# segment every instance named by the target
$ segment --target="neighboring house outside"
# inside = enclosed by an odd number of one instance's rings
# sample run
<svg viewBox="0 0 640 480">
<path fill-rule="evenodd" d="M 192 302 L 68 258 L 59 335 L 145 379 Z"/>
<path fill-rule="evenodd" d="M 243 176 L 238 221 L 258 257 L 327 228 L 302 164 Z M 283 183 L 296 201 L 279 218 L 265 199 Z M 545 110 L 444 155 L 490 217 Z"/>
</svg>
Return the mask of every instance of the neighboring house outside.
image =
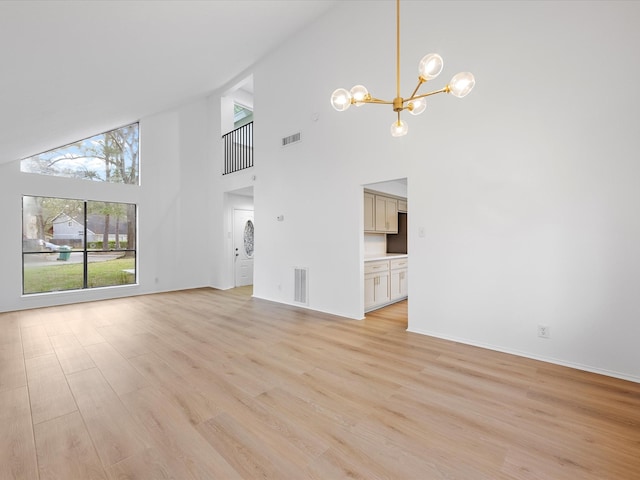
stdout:
<svg viewBox="0 0 640 480">
<path fill-rule="evenodd" d="M 81 242 L 84 236 L 84 224 L 64 213 L 56 215 L 52 221 L 53 232 L 52 241 L 58 245 L 62 241 Z M 87 243 L 102 241 L 105 227 L 105 215 L 89 215 L 87 219 Z M 127 222 L 112 217 L 109 222 L 108 241 L 115 241 L 116 237 L 122 242 L 126 242 L 127 238 Z"/>
<path fill-rule="evenodd" d="M 88 240 L 89 242 L 102 241 L 105 228 L 105 215 L 92 214 L 87 217 L 87 228 Z M 108 237 L 108 242 L 115 242 L 116 238 L 120 242 L 126 242 L 127 240 L 128 222 L 117 217 L 111 216 L 109 220 Z M 93 233 L 95 239 L 91 239 L 89 235 L 90 230 Z"/>
<path fill-rule="evenodd" d="M 84 235 L 84 225 L 75 219 L 64 213 L 59 213 L 52 221 L 53 234 L 52 239 L 54 243 L 60 243 L 61 240 L 72 240 L 79 241 L 83 239 Z M 94 232 L 87 228 L 87 237 L 88 241 L 96 241 L 101 239 Z"/>
</svg>

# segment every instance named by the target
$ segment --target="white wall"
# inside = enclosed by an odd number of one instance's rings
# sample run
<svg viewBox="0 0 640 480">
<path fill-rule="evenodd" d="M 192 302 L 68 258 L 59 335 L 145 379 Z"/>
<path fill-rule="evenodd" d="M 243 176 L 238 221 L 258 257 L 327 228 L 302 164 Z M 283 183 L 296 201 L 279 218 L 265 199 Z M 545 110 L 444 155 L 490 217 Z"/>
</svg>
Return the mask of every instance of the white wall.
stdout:
<svg viewBox="0 0 640 480">
<path fill-rule="evenodd" d="M 4 220 L 0 253 L 2 272 L 0 276 L 0 312 L 30 308 L 211 285 L 211 271 L 214 267 L 214 257 L 208 254 L 209 242 L 214 230 L 212 222 L 204 216 L 210 195 L 212 170 L 210 154 L 208 125 L 210 112 L 207 101 L 203 99 L 172 111 L 140 120 L 141 155 L 141 186 L 119 185 L 19 173 L 19 161 L 0 165 L 0 214 Z M 47 294 L 22 296 L 21 231 L 21 195 L 48 196 L 132 203 L 138 204 L 138 277 L 139 285 Z"/>
<path fill-rule="evenodd" d="M 471 70 L 477 77 L 477 87 L 465 100 L 443 95 L 429 98 L 427 111 L 420 117 L 405 116 L 410 134 L 395 140 L 387 133 L 394 116 L 389 107 L 370 105 L 340 113 L 331 110 L 328 97 L 334 88 L 364 83 L 376 97 L 389 98 L 395 95 L 393 2 L 345 2 L 258 65 L 254 71 L 256 135 L 256 224 L 261 223 L 254 295 L 290 304 L 293 297 L 292 266 L 310 267 L 310 307 L 358 319 L 362 314 L 362 184 L 408 176 L 411 219 L 409 238 L 411 252 L 409 326 L 411 330 L 640 380 L 640 335 L 638 282 L 640 237 L 638 139 L 637 47 L 640 4 L 628 2 L 500 2 L 403 2 L 402 51 L 402 93 L 414 88 L 418 60 L 427 52 L 439 52 L 445 60 L 444 78 L 433 80 L 434 89 L 442 87 L 458 71 Z M 278 144 L 281 137 L 301 130 L 303 142 L 283 150 Z M 551 339 L 537 338 L 537 324 L 550 326 Z M 418 227 L 425 227 L 425 238 L 418 238 Z M 362 16 L 366 6 L 366 21 L 353 21 Z M 275 221 L 283 213 L 285 222 Z"/>
</svg>

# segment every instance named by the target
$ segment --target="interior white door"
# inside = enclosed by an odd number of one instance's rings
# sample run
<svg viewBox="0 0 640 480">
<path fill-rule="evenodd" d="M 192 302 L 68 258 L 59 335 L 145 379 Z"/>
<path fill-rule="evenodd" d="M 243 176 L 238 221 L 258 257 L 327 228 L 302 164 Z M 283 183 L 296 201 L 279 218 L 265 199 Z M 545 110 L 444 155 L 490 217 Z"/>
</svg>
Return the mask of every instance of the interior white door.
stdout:
<svg viewBox="0 0 640 480">
<path fill-rule="evenodd" d="M 234 209 L 234 241 L 235 285 L 237 287 L 253 284 L 253 269 L 254 247 L 254 212 L 250 210 L 244 210 Z"/>
</svg>

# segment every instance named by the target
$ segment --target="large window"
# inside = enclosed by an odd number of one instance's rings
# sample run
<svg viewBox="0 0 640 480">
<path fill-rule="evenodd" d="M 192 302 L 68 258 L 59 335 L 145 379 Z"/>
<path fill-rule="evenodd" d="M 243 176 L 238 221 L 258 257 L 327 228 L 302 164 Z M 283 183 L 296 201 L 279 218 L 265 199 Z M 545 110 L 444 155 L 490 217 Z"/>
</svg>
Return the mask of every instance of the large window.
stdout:
<svg viewBox="0 0 640 480">
<path fill-rule="evenodd" d="M 23 196 L 23 293 L 27 294 L 132 284 L 136 283 L 136 206 L 132 204 L 31 196 Z"/>
<path fill-rule="evenodd" d="M 69 144 L 22 160 L 21 165 L 21 172 L 83 179 L 113 183 L 119 183 L 139 185 L 139 130 L 138 123 L 130 125 Z"/>
</svg>

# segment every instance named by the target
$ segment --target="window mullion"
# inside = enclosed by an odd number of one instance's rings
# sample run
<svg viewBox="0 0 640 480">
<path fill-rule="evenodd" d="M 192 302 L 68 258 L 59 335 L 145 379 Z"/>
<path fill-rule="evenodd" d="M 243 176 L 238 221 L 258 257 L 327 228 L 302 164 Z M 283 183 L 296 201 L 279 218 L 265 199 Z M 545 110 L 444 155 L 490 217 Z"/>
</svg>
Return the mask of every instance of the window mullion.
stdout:
<svg viewBox="0 0 640 480">
<path fill-rule="evenodd" d="M 86 200 L 83 202 L 84 208 L 84 212 L 83 243 L 83 288 L 88 288 L 88 263 L 87 240 L 87 225 L 88 221 L 87 208 L 88 203 Z"/>
</svg>

